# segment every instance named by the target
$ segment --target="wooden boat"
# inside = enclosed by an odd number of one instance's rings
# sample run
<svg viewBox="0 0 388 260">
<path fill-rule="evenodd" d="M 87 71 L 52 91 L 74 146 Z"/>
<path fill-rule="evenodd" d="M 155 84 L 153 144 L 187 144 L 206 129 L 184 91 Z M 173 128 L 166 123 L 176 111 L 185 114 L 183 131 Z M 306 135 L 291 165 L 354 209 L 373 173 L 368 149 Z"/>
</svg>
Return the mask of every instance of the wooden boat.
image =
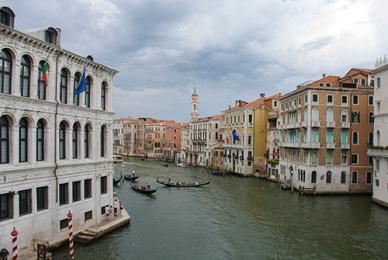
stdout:
<svg viewBox="0 0 388 260">
<path fill-rule="evenodd" d="M 113 183 L 115 187 L 116 186 L 121 182 L 122 178 L 122 176 L 119 176 L 121 177 L 117 180 L 113 179 Z"/>
<path fill-rule="evenodd" d="M 138 185 L 130 185 L 132 189 L 140 193 L 147 194 L 151 194 L 156 192 L 158 190 L 156 189 L 146 189 L 144 185 L 142 189 L 142 186 Z"/>
<path fill-rule="evenodd" d="M 211 181 L 195 182 L 170 182 L 157 179 L 157 182 L 168 187 L 198 187 L 203 186 L 211 183 L 209 182 Z"/>
<path fill-rule="evenodd" d="M 183 168 L 187 168 L 188 166 L 183 163 L 178 163 L 177 166 Z"/>
<path fill-rule="evenodd" d="M 126 175 L 124 175 L 124 179 L 130 181 L 134 181 L 140 177 L 137 175 L 133 175 L 135 176 L 128 174 Z"/>
</svg>

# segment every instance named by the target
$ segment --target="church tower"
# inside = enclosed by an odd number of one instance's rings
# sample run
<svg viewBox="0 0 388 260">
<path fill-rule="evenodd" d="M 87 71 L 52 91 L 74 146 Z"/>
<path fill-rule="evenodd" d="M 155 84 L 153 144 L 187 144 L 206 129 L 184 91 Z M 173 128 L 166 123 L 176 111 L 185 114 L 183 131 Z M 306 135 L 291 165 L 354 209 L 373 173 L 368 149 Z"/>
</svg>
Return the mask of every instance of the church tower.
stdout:
<svg viewBox="0 0 388 260">
<path fill-rule="evenodd" d="M 192 105 L 191 120 L 197 119 L 199 116 L 198 107 L 199 105 L 198 100 L 198 96 L 196 92 L 196 88 L 194 88 L 192 95 Z"/>
</svg>

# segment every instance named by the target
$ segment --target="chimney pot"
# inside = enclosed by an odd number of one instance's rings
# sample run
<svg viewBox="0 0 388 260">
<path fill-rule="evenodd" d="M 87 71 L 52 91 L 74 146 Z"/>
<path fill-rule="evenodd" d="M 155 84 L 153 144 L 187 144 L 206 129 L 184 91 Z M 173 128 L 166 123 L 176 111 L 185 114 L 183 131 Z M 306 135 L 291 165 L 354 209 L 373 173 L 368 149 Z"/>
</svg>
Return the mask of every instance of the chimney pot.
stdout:
<svg viewBox="0 0 388 260">
<path fill-rule="evenodd" d="M 260 93 L 260 97 L 263 98 L 265 97 L 265 93 Z"/>
<path fill-rule="evenodd" d="M 322 75 L 323 78 L 327 76 L 326 75 L 325 73 L 323 74 Z"/>
</svg>

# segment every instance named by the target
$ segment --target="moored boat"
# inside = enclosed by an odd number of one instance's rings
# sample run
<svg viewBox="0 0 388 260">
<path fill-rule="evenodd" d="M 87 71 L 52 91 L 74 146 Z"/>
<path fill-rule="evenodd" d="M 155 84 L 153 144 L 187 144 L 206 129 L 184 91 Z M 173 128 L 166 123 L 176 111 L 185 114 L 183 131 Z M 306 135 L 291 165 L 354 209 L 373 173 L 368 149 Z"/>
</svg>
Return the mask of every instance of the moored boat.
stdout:
<svg viewBox="0 0 388 260">
<path fill-rule="evenodd" d="M 134 174 L 126 174 L 125 176 L 124 174 L 124 179 L 130 181 L 134 181 L 139 178 L 139 176 Z"/>
<path fill-rule="evenodd" d="M 186 164 L 182 163 L 178 163 L 177 166 L 183 168 L 187 168 L 188 166 Z"/>
<path fill-rule="evenodd" d="M 130 185 L 132 189 L 140 193 L 147 194 L 151 194 L 156 192 L 158 190 L 156 189 L 152 189 L 148 186 L 147 188 L 147 186 L 139 185 Z"/>
<path fill-rule="evenodd" d="M 121 178 L 117 179 L 119 180 L 113 179 L 113 183 L 115 187 L 116 186 L 121 182 L 122 178 L 122 176 L 119 177 Z"/>
<path fill-rule="evenodd" d="M 113 162 L 116 163 L 122 163 L 123 161 L 122 156 L 120 155 L 113 155 Z"/>
<path fill-rule="evenodd" d="M 167 167 L 169 167 L 168 163 L 162 163 L 162 166 Z"/>
<path fill-rule="evenodd" d="M 157 179 L 157 182 L 168 187 L 198 187 L 203 186 L 211 183 L 209 182 L 211 181 L 193 182 L 178 181 L 176 182 L 166 181 Z"/>
</svg>

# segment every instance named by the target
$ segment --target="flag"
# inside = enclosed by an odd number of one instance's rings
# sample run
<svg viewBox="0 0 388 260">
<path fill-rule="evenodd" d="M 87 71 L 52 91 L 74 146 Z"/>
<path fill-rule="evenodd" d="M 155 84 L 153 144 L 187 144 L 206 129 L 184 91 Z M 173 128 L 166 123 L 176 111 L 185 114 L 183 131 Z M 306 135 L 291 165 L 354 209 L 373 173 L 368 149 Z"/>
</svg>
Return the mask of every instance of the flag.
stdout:
<svg viewBox="0 0 388 260">
<path fill-rule="evenodd" d="M 233 141 L 240 141 L 240 138 L 236 130 L 234 128 L 232 131 L 232 135 Z"/>
<path fill-rule="evenodd" d="M 48 86 L 48 64 L 45 62 L 44 62 L 42 70 L 42 75 L 45 86 Z"/>
<path fill-rule="evenodd" d="M 79 85 L 76 89 L 75 92 L 75 94 L 79 94 L 85 91 L 86 91 L 86 70 L 84 65 L 83 72 Z"/>
</svg>

